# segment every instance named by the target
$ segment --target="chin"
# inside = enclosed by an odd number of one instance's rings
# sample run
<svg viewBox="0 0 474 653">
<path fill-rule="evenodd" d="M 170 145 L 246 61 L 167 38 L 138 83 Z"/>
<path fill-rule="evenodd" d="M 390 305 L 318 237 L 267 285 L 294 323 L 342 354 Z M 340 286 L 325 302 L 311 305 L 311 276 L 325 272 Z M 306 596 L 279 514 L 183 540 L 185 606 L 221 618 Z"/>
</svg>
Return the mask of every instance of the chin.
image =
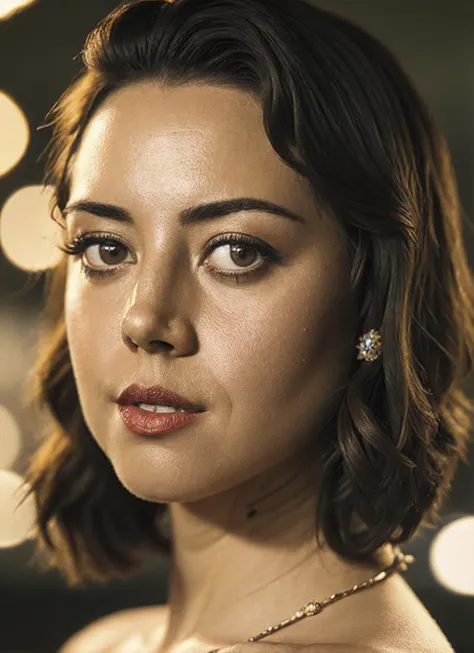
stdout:
<svg viewBox="0 0 474 653">
<path fill-rule="evenodd" d="M 162 503 L 186 503 L 200 500 L 219 492 L 219 489 L 212 488 L 208 482 L 204 481 L 204 485 L 200 484 L 195 476 L 194 480 L 177 473 L 173 470 L 172 474 L 160 474 L 159 470 L 155 470 L 150 473 L 142 469 L 138 470 L 113 464 L 116 476 L 125 489 L 136 497 L 147 502 Z"/>
<path fill-rule="evenodd" d="M 148 502 L 169 504 L 173 503 L 190 504 L 204 500 L 230 490 L 240 483 L 231 474 L 225 477 L 219 476 L 212 480 L 209 470 L 203 470 L 202 474 L 189 474 L 177 473 L 174 467 L 165 471 L 157 469 L 145 470 L 142 466 L 139 470 L 126 466 L 114 464 L 114 468 L 117 478 L 121 483 L 131 494 L 140 499 Z"/>
<path fill-rule="evenodd" d="M 156 479 L 152 480 L 147 478 L 143 475 L 130 474 L 122 470 L 119 472 L 115 469 L 116 474 L 118 479 L 125 489 L 137 498 L 148 502 L 159 503 L 167 503 L 185 500 L 189 495 L 185 487 L 174 487 L 169 485 L 165 486 L 163 482 L 157 482 Z"/>
</svg>

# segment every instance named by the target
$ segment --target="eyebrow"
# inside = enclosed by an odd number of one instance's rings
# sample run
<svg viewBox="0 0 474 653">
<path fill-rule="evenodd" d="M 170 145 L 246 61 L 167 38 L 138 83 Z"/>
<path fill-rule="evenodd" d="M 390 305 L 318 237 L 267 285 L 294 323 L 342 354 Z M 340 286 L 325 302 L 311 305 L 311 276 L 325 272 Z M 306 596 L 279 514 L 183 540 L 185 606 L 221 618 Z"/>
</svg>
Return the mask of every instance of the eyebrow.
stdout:
<svg viewBox="0 0 474 653">
<path fill-rule="evenodd" d="M 235 213 L 245 211 L 262 211 L 283 217 L 295 222 L 306 223 L 305 219 L 298 214 L 280 205 L 261 199 L 245 197 L 231 199 L 202 204 L 182 210 L 179 215 L 179 221 L 182 226 L 214 220 Z M 110 204 L 85 200 L 80 200 L 67 206 L 63 210 L 63 215 L 66 216 L 74 211 L 84 211 L 100 217 L 127 223 L 134 223 L 133 217 L 126 209 Z"/>
</svg>

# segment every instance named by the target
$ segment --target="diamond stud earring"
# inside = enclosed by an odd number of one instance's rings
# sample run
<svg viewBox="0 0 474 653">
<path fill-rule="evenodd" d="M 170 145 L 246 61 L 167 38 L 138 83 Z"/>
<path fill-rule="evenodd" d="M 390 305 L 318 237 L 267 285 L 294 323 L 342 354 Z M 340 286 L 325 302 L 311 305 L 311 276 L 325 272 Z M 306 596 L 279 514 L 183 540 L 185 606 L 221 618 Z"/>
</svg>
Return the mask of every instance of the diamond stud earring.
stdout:
<svg viewBox="0 0 474 653">
<path fill-rule="evenodd" d="M 360 351 L 357 357 L 357 360 L 365 360 L 371 362 L 376 360 L 381 356 L 382 350 L 382 339 L 381 334 L 377 329 L 373 329 L 359 337 L 358 342 L 354 347 Z"/>
</svg>

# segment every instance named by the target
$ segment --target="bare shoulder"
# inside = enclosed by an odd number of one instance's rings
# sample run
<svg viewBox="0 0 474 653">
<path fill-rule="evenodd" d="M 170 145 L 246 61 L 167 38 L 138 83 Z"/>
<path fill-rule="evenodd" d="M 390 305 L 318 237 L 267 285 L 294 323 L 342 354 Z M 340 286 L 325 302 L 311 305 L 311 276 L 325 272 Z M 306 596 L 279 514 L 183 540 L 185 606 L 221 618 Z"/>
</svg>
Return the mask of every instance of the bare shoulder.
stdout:
<svg viewBox="0 0 474 653">
<path fill-rule="evenodd" d="M 370 644 L 364 645 L 342 644 L 335 643 L 329 644 L 299 645 L 268 643 L 255 646 L 246 644 L 211 651 L 208 653 L 416 653 L 455 653 L 451 647 L 437 646 L 434 648 L 428 643 L 421 644 L 417 642 L 413 647 L 404 644 L 400 645 L 384 644 Z"/>
<path fill-rule="evenodd" d="M 442 644 L 437 644 L 433 647 L 429 642 L 417 642 L 412 646 L 409 644 L 392 644 L 388 643 L 360 645 L 335 643 L 329 644 L 300 645 L 262 644 L 259 646 L 253 646 L 245 645 L 221 649 L 216 649 L 209 653 L 416 653 L 449 653 L 455 653 L 453 648 L 448 645 Z"/>
<path fill-rule="evenodd" d="M 454 653 L 454 650 L 441 628 L 402 576 L 396 575 L 378 587 L 378 592 L 368 593 L 364 596 L 352 597 L 352 603 L 345 605 L 345 615 L 341 610 L 344 606 L 339 606 L 339 610 L 334 609 L 334 615 L 340 625 L 344 616 L 344 629 L 339 625 L 340 643 L 331 643 L 321 642 L 320 651 L 316 646 L 314 653 L 415 653 Z"/>
<path fill-rule="evenodd" d="M 404 579 L 400 576 L 394 576 L 372 592 L 360 593 L 351 597 L 351 601 L 335 603 L 331 609 L 315 618 L 302 621 L 288 636 L 298 635 L 298 641 L 288 642 L 287 653 L 454 653 L 454 649 L 431 614 L 427 610 Z M 261 648 L 249 649 L 258 653 L 282 653 L 277 645 L 266 644 L 262 642 Z"/>
<path fill-rule="evenodd" d="M 93 622 L 72 635 L 63 645 L 58 653 L 101 653 L 106 651 L 135 632 L 146 632 L 152 629 L 157 629 L 164 624 L 167 617 L 167 605 L 153 605 L 122 610 L 107 615 Z"/>
</svg>

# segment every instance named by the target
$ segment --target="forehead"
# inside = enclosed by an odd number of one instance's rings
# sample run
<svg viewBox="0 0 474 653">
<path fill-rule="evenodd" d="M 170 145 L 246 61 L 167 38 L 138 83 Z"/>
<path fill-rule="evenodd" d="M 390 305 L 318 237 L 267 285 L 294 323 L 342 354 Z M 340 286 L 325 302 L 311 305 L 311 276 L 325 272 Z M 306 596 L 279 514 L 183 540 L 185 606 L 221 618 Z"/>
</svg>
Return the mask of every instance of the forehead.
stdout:
<svg viewBox="0 0 474 653">
<path fill-rule="evenodd" d="M 167 89 L 154 82 L 146 81 L 124 87 L 108 96 L 92 116 L 84 132 L 71 166 L 71 201 L 95 194 L 97 199 L 127 202 L 126 194 L 140 199 L 156 197 L 165 202 L 167 196 L 175 202 L 181 194 L 188 202 L 195 194 L 220 197 L 224 194 L 243 192 L 260 194 L 270 191 L 283 202 L 302 192 L 302 179 L 278 157 L 267 138 L 263 125 L 262 110 L 257 100 L 242 90 L 197 84 Z"/>
</svg>

